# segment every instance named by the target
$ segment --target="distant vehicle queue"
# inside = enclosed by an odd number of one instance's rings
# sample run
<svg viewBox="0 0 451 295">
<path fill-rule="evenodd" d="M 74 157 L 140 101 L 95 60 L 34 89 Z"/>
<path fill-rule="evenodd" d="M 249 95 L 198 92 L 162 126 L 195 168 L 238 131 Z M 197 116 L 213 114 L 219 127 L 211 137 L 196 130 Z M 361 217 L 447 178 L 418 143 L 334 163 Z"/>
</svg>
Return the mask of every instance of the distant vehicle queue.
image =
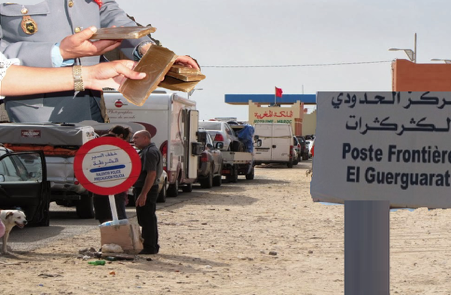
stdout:
<svg viewBox="0 0 451 295">
<path fill-rule="evenodd" d="M 166 197 L 176 197 L 180 191 L 191 192 L 195 183 L 199 183 L 202 189 L 222 185 L 223 178 L 230 183 L 236 183 L 240 174 L 248 180 L 254 179 L 254 166 L 269 163 L 284 163 L 290 168 L 311 156 L 310 146 L 305 138 L 293 135 L 290 124 L 280 123 L 257 123 L 253 126 L 229 121 L 200 121 L 195 101 L 184 98 L 175 93 L 163 91 L 154 91 L 141 107 L 131 104 L 118 91 L 104 91 L 105 111 L 109 118 L 110 123 L 99 123 L 92 121 L 82 121 L 78 123 L 39 123 L 21 122 L 0 124 L 0 134 L 4 133 L 3 143 L 8 149 L 7 154 L 28 151 L 40 152 L 34 156 L 19 155 L 14 158 L 0 156 L 0 167 L 4 166 L 8 170 L 15 169 L 28 177 L 10 178 L 7 172 L 0 173 L 0 183 L 5 190 L 0 190 L 0 208 L 5 209 L 20 206 L 26 213 L 31 224 L 49 226 L 49 205 L 53 200 L 59 205 L 76 207 L 78 218 L 94 218 L 93 195 L 79 184 L 73 173 L 73 164 L 75 153 L 84 143 L 106 132 L 113 126 L 118 125 L 129 127 L 132 131 L 147 130 L 151 134 L 153 143 L 159 148 L 163 156 L 163 172 L 158 202 L 165 202 Z M 20 195 L 14 194 L 12 188 L 21 185 L 19 181 L 31 181 L 43 184 L 38 189 L 22 191 Z M 10 166 L 11 159 L 23 161 L 23 165 Z M 8 185 L 11 181 L 11 192 Z"/>
</svg>

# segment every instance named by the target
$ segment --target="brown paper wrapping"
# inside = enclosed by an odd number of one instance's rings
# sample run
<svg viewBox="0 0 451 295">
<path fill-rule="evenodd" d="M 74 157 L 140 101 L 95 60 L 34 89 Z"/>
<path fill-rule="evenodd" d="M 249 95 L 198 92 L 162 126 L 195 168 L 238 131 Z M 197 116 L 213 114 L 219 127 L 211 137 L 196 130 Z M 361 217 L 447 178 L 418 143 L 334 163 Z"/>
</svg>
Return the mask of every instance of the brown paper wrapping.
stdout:
<svg viewBox="0 0 451 295">
<path fill-rule="evenodd" d="M 189 82 L 196 81 L 200 81 L 206 78 L 206 76 L 202 74 L 184 74 L 176 73 L 169 71 L 166 75 L 177 79 L 183 81 Z"/>
<path fill-rule="evenodd" d="M 142 106 L 149 96 L 158 86 L 161 81 L 175 61 L 177 57 L 174 52 L 164 47 L 158 46 L 151 46 L 136 66 L 134 70 L 140 72 L 146 72 L 146 77 L 141 80 L 128 79 L 120 86 L 119 90 L 128 101 L 138 106 Z"/>
<path fill-rule="evenodd" d="M 116 27 L 102 28 L 98 29 L 96 33 L 90 39 L 110 39 L 114 40 L 119 39 L 137 39 L 145 36 L 156 31 L 156 28 L 148 26 L 147 27 L 139 26 L 132 27 Z"/>
<path fill-rule="evenodd" d="M 179 80 L 169 76 L 166 76 L 164 80 L 160 82 L 159 87 L 165 88 L 170 90 L 177 91 L 188 92 L 192 91 L 199 82 L 200 81 L 187 82 Z"/>
</svg>

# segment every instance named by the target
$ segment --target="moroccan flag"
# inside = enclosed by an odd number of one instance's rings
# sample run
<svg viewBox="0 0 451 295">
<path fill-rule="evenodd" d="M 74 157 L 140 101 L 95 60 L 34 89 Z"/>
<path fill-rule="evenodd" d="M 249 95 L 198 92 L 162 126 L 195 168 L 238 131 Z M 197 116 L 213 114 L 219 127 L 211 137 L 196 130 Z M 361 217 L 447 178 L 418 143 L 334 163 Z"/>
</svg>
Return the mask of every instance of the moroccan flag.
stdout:
<svg viewBox="0 0 451 295">
<path fill-rule="evenodd" d="M 279 88 L 275 87 L 275 93 L 276 97 L 282 97 L 283 92 L 281 88 Z"/>
</svg>

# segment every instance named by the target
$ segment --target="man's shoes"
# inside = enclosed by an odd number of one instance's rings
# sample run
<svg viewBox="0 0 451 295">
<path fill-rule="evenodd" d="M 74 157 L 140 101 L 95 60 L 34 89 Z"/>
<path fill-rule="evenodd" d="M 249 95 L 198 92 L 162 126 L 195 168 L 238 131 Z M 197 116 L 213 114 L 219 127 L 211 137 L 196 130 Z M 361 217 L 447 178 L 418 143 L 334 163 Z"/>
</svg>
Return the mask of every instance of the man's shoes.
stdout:
<svg viewBox="0 0 451 295">
<path fill-rule="evenodd" d="M 149 254 L 147 255 L 152 254 L 158 254 L 159 251 L 157 250 L 144 249 L 146 248 L 142 249 L 139 253 L 139 254 L 144 255 Z"/>
</svg>

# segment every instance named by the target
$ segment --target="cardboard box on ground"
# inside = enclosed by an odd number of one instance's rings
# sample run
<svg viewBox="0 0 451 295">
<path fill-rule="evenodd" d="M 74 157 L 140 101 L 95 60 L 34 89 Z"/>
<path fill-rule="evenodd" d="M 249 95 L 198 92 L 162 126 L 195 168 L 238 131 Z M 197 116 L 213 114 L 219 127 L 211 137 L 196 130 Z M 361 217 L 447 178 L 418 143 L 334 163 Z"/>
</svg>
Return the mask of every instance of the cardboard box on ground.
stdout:
<svg viewBox="0 0 451 295">
<path fill-rule="evenodd" d="M 131 223 L 126 225 L 120 225 L 104 226 L 100 227 L 101 241 L 101 246 L 107 244 L 115 244 L 121 246 L 125 253 L 132 254 L 136 254 L 140 252 L 143 248 L 141 237 L 140 226 L 135 223 Z"/>
</svg>

